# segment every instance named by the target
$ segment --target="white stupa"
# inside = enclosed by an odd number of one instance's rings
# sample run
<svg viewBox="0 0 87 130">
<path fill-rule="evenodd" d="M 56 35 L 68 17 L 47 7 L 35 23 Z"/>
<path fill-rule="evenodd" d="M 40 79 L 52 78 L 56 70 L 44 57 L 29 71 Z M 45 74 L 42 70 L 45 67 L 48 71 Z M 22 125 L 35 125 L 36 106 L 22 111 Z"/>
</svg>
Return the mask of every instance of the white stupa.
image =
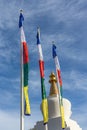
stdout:
<svg viewBox="0 0 87 130">
<path fill-rule="evenodd" d="M 54 73 L 51 73 L 49 83 L 51 84 L 50 91 L 48 98 L 47 97 L 48 103 L 48 114 L 49 118 L 48 125 L 48 130 L 63 130 L 62 128 L 61 119 L 60 111 L 59 100 L 59 94 L 58 89 L 56 83 L 57 81 L 55 76 Z M 34 128 L 30 130 L 46 130 L 45 126 L 43 125 L 43 121 L 38 121 L 34 127 Z M 67 125 L 68 124 L 66 124 L 66 128 L 64 130 L 70 130 L 69 126 L 68 128 Z"/>
<path fill-rule="evenodd" d="M 48 113 L 49 119 L 48 124 L 48 128 L 45 128 L 47 127 L 43 125 L 43 121 L 38 121 L 32 130 L 82 130 L 76 121 L 75 121 L 70 118 L 72 113 L 71 108 L 71 104 L 69 100 L 64 98 L 63 99 L 64 113 L 66 128 L 64 129 L 62 129 L 61 116 L 60 111 L 59 98 L 59 94 L 58 89 L 56 83 L 57 81 L 55 76 L 54 73 L 51 73 L 49 83 L 51 84 L 50 88 L 50 92 L 48 98 L 47 97 L 48 103 Z M 40 108 L 41 110 L 41 106 L 40 104 Z M 42 113 L 42 110 L 41 111 Z"/>
<path fill-rule="evenodd" d="M 59 94 L 58 89 L 56 85 L 56 83 L 57 81 L 55 76 L 54 73 L 51 73 L 49 83 L 51 84 L 50 91 L 48 98 L 48 107 L 49 111 L 48 109 L 49 119 L 50 119 L 58 117 L 60 117 L 60 113 L 59 100 Z"/>
</svg>

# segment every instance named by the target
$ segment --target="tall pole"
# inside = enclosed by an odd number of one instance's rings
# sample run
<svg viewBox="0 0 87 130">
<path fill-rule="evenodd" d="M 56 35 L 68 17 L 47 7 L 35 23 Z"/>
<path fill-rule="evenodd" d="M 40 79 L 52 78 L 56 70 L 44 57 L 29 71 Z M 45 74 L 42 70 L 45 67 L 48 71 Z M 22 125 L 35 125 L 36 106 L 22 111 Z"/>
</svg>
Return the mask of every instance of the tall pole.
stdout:
<svg viewBox="0 0 87 130">
<path fill-rule="evenodd" d="M 28 96 L 28 52 L 27 48 L 28 50 L 27 46 L 24 32 L 23 27 L 23 20 L 24 22 L 23 12 L 24 11 L 20 10 L 19 23 L 20 32 L 21 36 L 20 51 L 20 56 L 21 54 L 20 59 L 21 59 L 20 61 L 21 65 L 20 69 L 21 67 L 21 74 L 20 79 L 21 83 L 20 88 L 20 130 L 24 130 L 24 111 L 25 111 L 26 116 L 27 115 L 30 115 L 30 106 Z M 24 109 L 24 105 L 27 105 L 25 106 L 25 110 Z M 25 104 L 24 104 L 24 100 L 25 100 Z M 24 75 L 26 74 L 27 76 Z"/>
<path fill-rule="evenodd" d="M 53 51 L 52 49 L 53 53 L 53 57 L 55 62 L 56 69 L 57 81 L 57 82 L 59 89 L 59 98 L 60 106 L 60 110 L 62 122 L 62 128 L 64 129 L 65 128 L 65 124 L 64 113 L 63 101 L 62 92 L 62 80 L 61 75 L 60 66 L 57 54 L 56 53 L 56 47 L 54 43 L 53 45 L 53 49 L 52 47 Z"/>
<path fill-rule="evenodd" d="M 47 126 L 48 120 L 48 104 L 47 100 L 45 87 L 44 80 L 44 63 L 42 49 L 40 41 L 40 28 L 38 28 L 37 31 L 37 45 L 39 53 L 39 66 L 40 72 L 41 82 L 41 86 L 42 100 L 42 112 L 43 116 L 44 128 L 46 130 L 48 130 L 48 124 Z"/>
<path fill-rule="evenodd" d="M 20 78 L 21 82 L 20 85 L 21 83 L 20 88 L 20 130 L 24 130 L 24 93 L 23 89 L 24 85 L 24 81 L 22 80 L 24 80 L 23 76 L 24 78 L 23 69 L 23 46 L 21 42 L 20 45 L 20 51 L 21 57 L 20 55 L 21 63 L 20 61 L 21 65 L 21 74 L 20 72 L 21 77 L 20 75 L 21 79 Z M 22 29 L 22 28 L 21 27 L 21 29 Z"/>
<path fill-rule="evenodd" d="M 46 124 L 44 125 L 45 129 L 46 130 L 48 130 L 48 124 Z"/>
</svg>

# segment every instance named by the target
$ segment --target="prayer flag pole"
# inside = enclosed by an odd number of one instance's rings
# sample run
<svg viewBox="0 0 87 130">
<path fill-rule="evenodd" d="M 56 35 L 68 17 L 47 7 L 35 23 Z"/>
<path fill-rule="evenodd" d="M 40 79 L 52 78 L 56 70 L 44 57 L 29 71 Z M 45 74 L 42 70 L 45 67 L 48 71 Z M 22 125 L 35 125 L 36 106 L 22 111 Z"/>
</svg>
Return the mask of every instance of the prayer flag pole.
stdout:
<svg viewBox="0 0 87 130">
<path fill-rule="evenodd" d="M 21 87 L 20 91 L 21 93 L 20 98 L 21 96 L 20 103 L 21 101 L 20 106 L 20 130 L 24 130 L 24 115 L 28 115 L 26 116 L 30 115 L 31 111 L 30 109 L 30 105 L 28 93 L 28 65 L 29 67 L 28 62 L 29 62 L 28 47 L 26 41 L 24 32 L 23 28 L 23 24 L 22 26 L 24 20 L 23 13 L 21 9 L 19 19 L 19 25 L 21 36 L 21 42 L 20 46 L 21 50 L 20 48 L 21 53 L 20 51 L 21 57 Z"/>
<path fill-rule="evenodd" d="M 20 87 L 20 130 L 24 130 L 24 89 L 23 91 L 24 84 L 24 80 L 23 76 L 24 78 L 23 67 L 23 43 L 22 45 L 20 41 L 20 58 L 21 62 L 20 60 L 21 66 L 21 71 L 20 76 L 21 80 Z M 20 13 L 22 13 L 22 10 L 20 10 Z M 20 29 L 21 29 L 21 28 L 20 27 Z"/>
<path fill-rule="evenodd" d="M 47 100 L 45 87 L 44 80 L 45 79 L 44 76 L 45 78 L 44 73 L 44 62 L 43 58 L 42 47 L 40 41 L 40 28 L 38 28 L 37 31 L 37 44 L 39 55 L 39 66 L 40 72 L 41 82 L 41 86 L 42 100 L 42 110 L 43 118 L 44 126 L 45 130 L 48 130 L 48 123 L 47 125 L 48 121 L 48 104 Z"/>
<path fill-rule="evenodd" d="M 56 71 L 57 79 L 58 86 L 59 90 L 59 96 L 60 108 L 61 118 L 62 124 L 62 128 L 63 130 L 66 126 L 65 125 L 64 110 L 63 101 L 62 88 L 62 80 L 61 75 L 60 66 L 58 58 L 56 51 L 56 46 L 53 42 L 52 50 L 53 58 L 55 62 Z"/>
<path fill-rule="evenodd" d="M 23 84 L 23 52 L 22 54 L 23 50 L 23 45 L 21 43 L 20 47 L 21 45 L 21 51 L 20 49 L 21 53 L 21 80 L 20 93 L 20 130 L 24 130 L 24 97 Z"/>
</svg>

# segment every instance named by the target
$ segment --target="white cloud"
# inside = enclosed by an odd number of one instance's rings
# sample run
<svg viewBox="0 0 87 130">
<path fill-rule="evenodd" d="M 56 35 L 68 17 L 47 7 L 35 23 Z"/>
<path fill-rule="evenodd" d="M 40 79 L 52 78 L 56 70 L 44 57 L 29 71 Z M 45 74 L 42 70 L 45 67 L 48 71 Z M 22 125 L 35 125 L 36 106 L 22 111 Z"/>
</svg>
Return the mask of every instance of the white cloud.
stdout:
<svg viewBox="0 0 87 130">
<path fill-rule="evenodd" d="M 86 51 L 82 52 L 84 51 L 78 48 L 72 48 L 71 43 L 71 41 L 73 43 L 74 44 L 73 45 L 77 43 L 75 42 L 73 42 L 71 40 L 68 45 L 67 43 L 65 48 L 59 48 L 62 50 L 60 50 L 62 55 L 64 55 L 64 57 L 68 58 L 74 61 L 74 62 L 78 62 L 77 61 L 81 63 L 82 62 L 86 63 L 87 65 L 86 55 Z M 68 39 L 67 38 L 67 40 L 68 40 Z M 76 40 L 76 39 L 75 38 L 75 40 Z M 74 39 L 73 40 L 74 41 Z"/>
<path fill-rule="evenodd" d="M 79 90 L 87 90 L 87 81 L 86 83 L 87 79 L 87 77 L 86 79 L 87 75 L 85 73 L 81 73 L 77 71 L 73 70 L 69 72 L 64 72 L 63 77 L 63 79 L 64 83 L 63 81 L 64 89 L 66 89 L 73 90 L 71 89 L 76 90 L 78 89 Z M 68 81 L 67 79 L 68 76 Z"/>
<path fill-rule="evenodd" d="M 11 130 L 20 129 L 20 113 L 12 111 L 8 111 L 10 112 L 6 111 L 8 112 L 0 110 L 0 129 L 3 130 L 1 129 L 5 130 L 8 129 L 6 130 Z M 33 119 L 31 116 L 25 117 L 24 121 L 25 123 L 25 129 L 27 129 L 27 130 L 32 127 L 33 127 L 34 124 L 36 119 L 36 114 L 34 117 L 33 115 Z"/>
<path fill-rule="evenodd" d="M 80 107 L 73 106 L 73 110 L 74 114 L 72 114 L 72 119 L 73 119 L 79 122 L 79 125 L 80 123 L 82 127 L 83 125 L 83 129 L 86 130 L 87 128 L 86 121 L 87 123 L 87 117 L 86 119 L 87 115 L 87 110 L 86 112 L 87 105 L 87 101 L 86 101 L 82 103 L 81 103 Z"/>
<path fill-rule="evenodd" d="M 3 130 L 7 130 L 5 129 L 9 130 L 13 130 L 21 128 L 19 126 L 19 115 L 15 114 L 17 113 L 12 112 L 8 112 L 0 110 L 0 129 Z"/>
<path fill-rule="evenodd" d="M 5 130 L 8 129 L 6 130 L 11 130 L 20 129 L 20 115 L 19 108 L 14 110 L 10 109 L 9 111 L 7 110 L 1 110 L 0 108 L 0 129 L 3 130 L 1 129 Z M 38 120 L 42 120 L 42 116 L 40 110 L 40 104 L 36 103 L 35 103 L 31 105 L 31 116 L 24 116 L 24 126 L 26 130 L 28 130 L 28 129 L 33 127 Z"/>
<path fill-rule="evenodd" d="M 67 124 L 70 128 L 70 130 L 82 130 L 82 127 L 81 129 L 77 122 L 73 120 L 69 117 L 71 117 L 72 110 L 71 112 L 71 104 L 69 100 L 65 99 L 63 99 L 64 107 L 65 120 Z"/>
</svg>

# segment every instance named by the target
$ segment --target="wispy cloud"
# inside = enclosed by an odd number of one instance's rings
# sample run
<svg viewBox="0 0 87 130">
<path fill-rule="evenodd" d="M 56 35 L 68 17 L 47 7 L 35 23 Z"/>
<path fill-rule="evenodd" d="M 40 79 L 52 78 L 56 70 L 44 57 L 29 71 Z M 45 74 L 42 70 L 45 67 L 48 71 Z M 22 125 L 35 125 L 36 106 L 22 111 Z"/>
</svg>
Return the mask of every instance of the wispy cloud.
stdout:
<svg viewBox="0 0 87 130">
<path fill-rule="evenodd" d="M 84 91 L 82 90 L 86 91 L 87 89 L 87 85 L 86 80 L 87 82 L 86 76 L 87 76 L 84 72 L 83 74 L 79 72 L 73 71 L 72 69 L 72 71 L 67 73 L 66 71 L 63 76 L 64 85 L 65 89 L 68 89 L 72 91 L 72 89 L 75 90 L 81 90 Z"/>
<path fill-rule="evenodd" d="M 73 108 L 75 107 L 72 108 L 74 113 L 72 115 L 72 119 L 76 120 L 77 122 L 78 120 L 79 125 L 80 123 L 82 127 L 83 125 L 83 129 L 86 130 L 87 128 L 86 124 L 87 120 L 86 118 L 87 114 L 86 110 L 87 104 L 87 102 L 85 105 L 84 101 L 80 106 L 81 107 L 77 107 Z M 79 114 L 78 112 L 79 110 Z"/>
<path fill-rule="evenodd" d="M 7 129 L 11 129 L 15 130 L 15 128 L 18 129 L 20 128 L 19 125 L 20 124 L 19 119 L 19 115 L 15 114 L 17 113 L 12 112 L 8 112 L 1 110 L 0 111 L 0 116 L 1 114 L 0 119 L 0 129 L 4 129 L 3 130 Z M 14 128 L 14 124 L 15 122 L 15 126 Z"/>
<path fill-rule="evenodd" d="M 1 114 L 0 119 L 0 129 L 11 129 L 15 130 L 15 128 L 18 129 L 20 128 L 20 114 L 19 109 L 17 110 L 18 109 L 13 110 L 9 109 L 11 110 L 6 109 L 8 110 L 1 110 L 0 108 L 0 116 Z M 39 108 L 40 107 L 38 103 L 38 102 L 35 104 L 31 105 L 31 116 L 26 116 L 24 117 L 25 123 L 25 129 L 33 128 L 33 127 L 36 123 L 37 121 L 42 120 L 42 116 Z M 15 122 L 15 126 L 14 128 L 14 124 Z"/>
<path fill-rule="evenodd" d="M 71 119 L 71 114 L 73 114 L 72 110 L 71 112 L 71 106 L 72 108 L 71 103 L 69 100 L 65 99 L 63 99 L 64 106 L 65 116 L 65 120 L 67 124 L 70 128 L 71 130 L 75 129 L 73 130 L 82 130 L 82 128 L 80 128 L 80 127 L 76 121 Z M 76 113 L 76 115 L 77 115 L 77 114 Z"/>
</svg>

